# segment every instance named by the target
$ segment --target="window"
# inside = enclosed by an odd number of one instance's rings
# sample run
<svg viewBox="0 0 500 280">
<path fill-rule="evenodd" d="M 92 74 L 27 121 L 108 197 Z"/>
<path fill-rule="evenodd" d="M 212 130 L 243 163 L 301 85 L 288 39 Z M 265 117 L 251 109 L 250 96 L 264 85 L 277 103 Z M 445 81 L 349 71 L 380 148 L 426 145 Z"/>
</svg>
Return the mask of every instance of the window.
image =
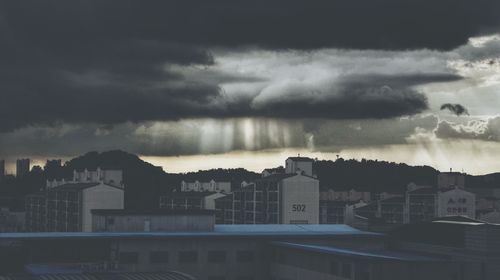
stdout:
<svg viewBox="0 0 500 280">
<path fill-rule="evenodd" d="M 178 258 L 178 262 L 181 263 L 193 263 L 197 262 L 198 258 L 198 255 L 196 251 L 181 251 L 183 252 L 179 252 Z"/>
<path fill-rule="evenodd" d="M 115 221 L 114 218 L 108 218 L 107 220 L 107 224 L 111 226 L 114 225 Z"/>
<path fill-rule="evenodd" d="M 226 252 L 224 251 L 208 251 L 207 258 L 208 262 L 214 263 L 218 263 L 225 262 L 226 260 Z"/>
<path fill-rule="evenodd" d="M 166 251 L 152 251 L 154 252 L 150 252 L 150 263 L 168 263 L 169 257 L 169 253 Z"/>
<path fill-rule="evenodd" d="M 250 262 L 254 261 L 254 252 L 252 251 L 237 251 L 236 256 L 237 263 L 238 262 Z"/>
<path fill-rule="evenodd" d="M 138 262 L 138 252 L 120 252 L 119 259 L 121 264 L 137 264 Z"/>
<path fill-rule="evenodd" d="M 330 264 L 330 274 L 335 275 L 339 275 L 339 263 L 334 261 L 331 261 Z"/>
<path fill-rule="evenodd" d="M 343 263 L 342 266 L 342 277 L 349 278 L 350 280 L 352 272 L 352 267 L 353 266 L 349 263 Z"/>
</svg>

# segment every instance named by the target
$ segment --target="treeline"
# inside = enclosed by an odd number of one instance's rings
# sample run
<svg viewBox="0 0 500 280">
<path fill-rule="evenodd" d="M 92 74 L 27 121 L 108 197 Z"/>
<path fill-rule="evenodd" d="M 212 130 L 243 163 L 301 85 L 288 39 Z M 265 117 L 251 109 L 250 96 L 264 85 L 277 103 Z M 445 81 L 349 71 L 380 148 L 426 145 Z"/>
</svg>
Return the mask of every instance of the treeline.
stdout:
<svg viewBox="0 0 500 280">
<path fill-rule="evenodd" d="M 99 153 L 91 152 L 73 159 L 62 164 L 60 160 L 50 160 L 42 167 L 35 166 L 27 175 L 22 178 L 7 176 L 0 182 L 0 197 L 10 197 L 9 204 L 14 208 L 22 208 L 25 195 L 39 191 L 45 186 L 46 180 L 60 179 L 62 178 L 71 179 L 73 175 L 73 170 L 94 170 L 98 167 L 105 169 L 116 168 L 124 171 L 124 182 L 126 186 L 125 199 L 125 208 L 130 209 L 155 209 L 158 205 L 158 196 L 167 194 L 180 187 L 182 180 L 189 181 L 208 181 L 212 179 L 219 181 L 230 181 L 234 187 L 238 187 L 242 181 L 253 181 L 261 175 L 241 168 L 233 169 L 223 169 L 214 167 L 214 169 L 195 172 L 176 174 L 165 172 L 161 167 L 157 167 L 142 160 L 136 155 L 117 150 Z M 390 162 L 371 160 L 345 160 L 340 158 L 335 161 L 314 161 L 314 170 L 320 182 L 321 189 L 347 190 L 352 189 L 376 192 L 389 192 L 402 193 L 410 182 L 425 185 L 436 185 L 438 171 L 428 166 L 412 166 Z M 466 181 L 468 186 L 479 187 L 498 187 L 500 182 L 500 173 L 481 176 L 467 176 Z M 6 205 L 4 198 L 0 203 Z"/>
</svg>

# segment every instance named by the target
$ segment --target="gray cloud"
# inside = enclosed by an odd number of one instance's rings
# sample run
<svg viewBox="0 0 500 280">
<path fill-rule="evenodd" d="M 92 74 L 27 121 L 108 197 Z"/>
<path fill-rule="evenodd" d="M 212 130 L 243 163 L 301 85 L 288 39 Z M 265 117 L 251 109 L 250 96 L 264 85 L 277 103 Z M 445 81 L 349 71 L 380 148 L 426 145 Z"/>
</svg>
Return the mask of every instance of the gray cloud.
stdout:
<svg viewBox="0 0 500 280">
<path fill-rule="evenodd" d="M 235 48 L 302 49 L 309 50 L 328 47 L 364 49 L 450 49 L 466 42 L 469 37 L 498 24 L 497 11 L 500 5 L 486 0 L 483 5 L 461 0 L 450 6 L 446 1 L 422 1 L 411 3 L 390 0 L 352 1 L 225 1 L 219 2 L 167 1 L 149 1 L 145 3 L 134 1 L 38 1 L 22 0 L 2 2 L 0 12 L 0 60 L 0 131 L 8 131 L 32 125 L 51 125 L 59 122 L 117 124 L 129 121 L 136 122 L 211 117 L 219 118 L 242 117 L 311 118 L 343 119 L 352 118 L 387 118 L 415 114 L 427 109 L 427 98 L 411 86 L 425 83 L 455 80 L 461 77 L 446 74 L 364 75 L 348 74 L 338 80 L 318 88 L 295 81 L 275 90 L 271 97 L 265 94 L 234 96 L 225 93 L 219 83 L 260 82 L 262 78 L 235 74 L 218 75 L 208 71 L 216 62 L 210 51 L 214 49 L 221 51 Z M 197 66 L 208 68 L 196 79 L 188 78 L 176 68 Z"/>
<path fill-rule="evenodd" d="M 460 104 L 456 104 L 446 103 L 442 105 L 441 104 L 440 110 L 448 110 L 457 116 L 465 115 L 469 115 L 468 111 L 465 107 Z"/>
</svg>

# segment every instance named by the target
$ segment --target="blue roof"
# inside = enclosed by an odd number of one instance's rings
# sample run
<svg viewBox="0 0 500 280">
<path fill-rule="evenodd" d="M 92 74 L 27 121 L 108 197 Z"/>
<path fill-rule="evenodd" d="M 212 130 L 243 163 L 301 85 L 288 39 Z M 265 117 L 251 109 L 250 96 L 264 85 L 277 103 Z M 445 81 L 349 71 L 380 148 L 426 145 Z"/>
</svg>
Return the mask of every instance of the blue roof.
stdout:
<svg viewBox="0 0 500 280">
<path fill-rule="evenodd" d="M 361 250 L 349 248 L 342 248 L 330 246 L 318 245 L 303 244 L 284 242 L 272 242 L 273 245 L 320 253 L 340 256 L 344 256 L 356 258 L 365 258 L 377 260 L 416 262 L 439 262 L 448 261 L 448 259 L 418 254 L 413 254 L 395 251 L 381 250 Z"/>
<path fill-rule="evenodd" d="M 0 241 L 3 239 L 43 239 L 66 238 L 158 238 L 181 237 L 197 237 L 201 238 L 206 237 L 268 237 L 291 236 L 297 237 L 320 236 L 382 236 L 382 234 L 369 232 L 358 230 L 346 225 L 340 224 L 302 225 L 273 224 L 267 224 L 263 225 L 215 225 L 213 231 L 170 232 L 36 232 L 14 233 L 0 233 Z"/>
</svg>

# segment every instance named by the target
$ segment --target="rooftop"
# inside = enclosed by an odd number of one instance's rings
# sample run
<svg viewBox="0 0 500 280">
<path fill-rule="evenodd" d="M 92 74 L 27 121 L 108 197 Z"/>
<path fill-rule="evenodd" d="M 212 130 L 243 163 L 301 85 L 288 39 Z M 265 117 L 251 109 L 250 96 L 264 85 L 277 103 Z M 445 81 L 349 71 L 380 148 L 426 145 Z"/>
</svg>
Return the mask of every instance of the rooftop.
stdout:
<svg viewBox="0 0 500 280">
<path fill-rule="evenodd" d="M 51 191 L 55 190 L 60 191 L 78 191 L 93 187 L 102 184 L 115 188 L 121 189 L 123 188 L 112 185 L 104 183 L 98 182 L 90 182 L 86 183 L 69 183 L 49 188 L 46 190 Z"/>
<path fill-rule="evenodd" d="M 328 237 L 349 236 L 353 237 L 372 236 L 383 236 L 382 234 L 358 230 L 349 226 L 341 224 L 298 225 L 284 224 L 263 224 L 261 225 L 215 225 L 213 231 L 179 232 L 44 232 L 32 233 L 28 232 L 20 233 L 0 233 L 0 241 L 14 239 L 19 240 L 42 239 L 99 239 L 114 238 L 123 239 L 138 238 L 142 239 L 155 238 L 194 238 L 227 237 L 248 237 L 252 238 L 265 237 Z"/>
<path fill-rule="evenodd" d="M 314 160 L 310 158 L 306 157 L 302 157 L 298 156 L 300 157 L 291 157 L 287 158 L 290 159 L 294 161 L 298 161 L 313 162 Z"/>
<path fill-rule="evenodd" d="M 383 250 L 362 250 L 347 248 L 342 248 L 330 246 L 303 244 L 284 242 L 272 242 L 273 245 L 283 247 L 290 248 L 331 255 L 344 256 L 361 259 L 382 260 L 394 261 L 415 262 L 437 262 L 448 261 L 447 259 L 419 254 L 412 254 L 395 251 Z"/>
</svg>

